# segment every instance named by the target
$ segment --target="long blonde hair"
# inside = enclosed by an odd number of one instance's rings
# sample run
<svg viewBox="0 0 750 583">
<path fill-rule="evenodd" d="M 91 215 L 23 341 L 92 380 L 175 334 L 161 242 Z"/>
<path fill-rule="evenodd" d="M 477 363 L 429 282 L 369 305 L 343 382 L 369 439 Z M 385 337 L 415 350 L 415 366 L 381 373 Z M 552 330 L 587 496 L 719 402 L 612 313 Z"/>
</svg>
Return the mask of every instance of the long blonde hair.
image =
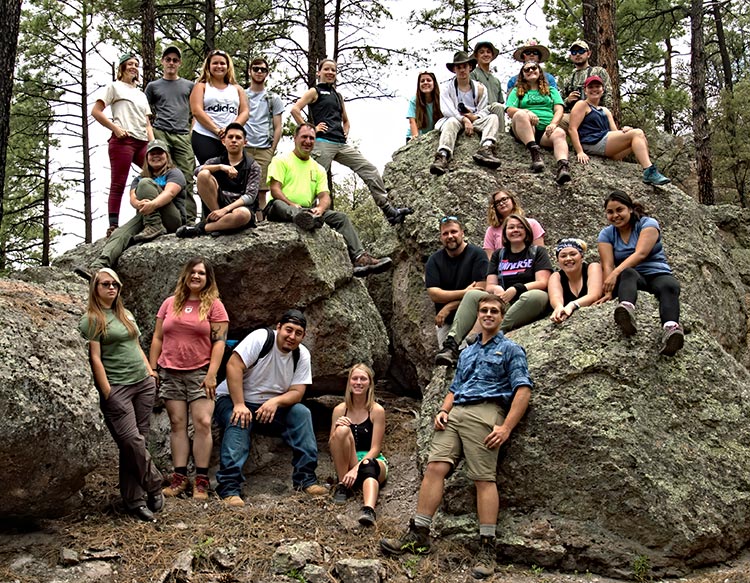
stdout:
<svg viewBox="0 0 750 583">
<path fill-rule="evenodd" d="M 363 363 L 357 363 L 350 368 L 348 373 L 347 384 L 345 392 L 345 403 L 347 410 L 353 409 L 354 404 L 351 389 L 351 378 L 355 370 L 361 370 L 369 377 L 369 384 L 367 393 L 365 406 L 368 411 L 371 411 L 375 401 L 374 395 L 375 385 L 374 372 L 369 366 Z"/>
<path fill-rule="evenodd" d="M 114 271 L 108 268 L 98 270 L 89 283 L 89 289 L 87 311 L 87 315 L 89 328 L 88 333 L 88 338 L 107 337 L 107 325 L 106 316 L 104 312 L 106 308 L 103 303 L 97 292 L 97 288 L 102 274 L 110 275 L 118 285 L 118 291 L 111 308 L 115 317 L 125 326 L 131 338 L 136 338 L 138 334 L 137 329 L 123 303 L 121 297 L 121 293 L 122 289 L 120 285 L 119 278 Z"/>
<path fill-rule="evenodd" d="M 196 82 L 199 83 L 204 83 L 212 85 L 212 77 L 210 71 L 210 64 L 212 57 L 219 56 L 225 59 L 227 63 L 227 70 L 224 77 L 224 82 L 230 85 L 237 85 L 233 62 L 228 53 L 220 50 L 214 50 L 209 52 L 204 62 L 199 76 Z"/>
<path fill-rule="evenodd" d="M 215 300 L 219 299 L 220 295 L 215 279 L 215 274 L 212 266 L 205 257 L 196 256 L 188 261 L 184 267 L 180 275 L 174 291 L 173 313 L 176 317 L 180 317 L 183 308 L 190 295 L 190 291 L 188 283 L 193 268 L 199 264 L 203 263 L 206 273 L 206 283 L 200 294 L 199 320 L 205 320 L 206 319 Z"/>
</svg>

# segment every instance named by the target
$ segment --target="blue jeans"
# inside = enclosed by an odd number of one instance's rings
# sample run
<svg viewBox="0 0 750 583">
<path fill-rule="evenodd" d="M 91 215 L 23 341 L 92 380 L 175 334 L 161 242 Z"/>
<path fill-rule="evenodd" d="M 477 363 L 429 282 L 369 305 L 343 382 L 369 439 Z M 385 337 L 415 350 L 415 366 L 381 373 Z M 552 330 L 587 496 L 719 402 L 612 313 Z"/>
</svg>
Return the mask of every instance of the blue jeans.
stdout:
<svg viewBox="0 0 750 583">
<path fill-rule="evenodd" d="M 278 408 L 272 422 L 264 424 L 252 422 L 244 429 L 230 422 L 233 410 L 231 397 L 224 395 L 217 398 L 213 417 L 224 432 L 220 450 L 220 468 L 216 475 L 218 484 L 216 490 L 222 498 L 235 495 L 240 496 L 242 484 L 244 480 L 242 469 L 249 455 L 251 436 L 253 430 L 261 433 L 280 436 L 292 449 L 293 455 L 292 463 L 293 467 L 292 482 L 296 489 L 305 488 L 317 482 L 315 472 L 317 465 L 317 443 L 313 429 L 311 414 L 308 408 L 299 403 L 287 408 Z M 244 402 L 254 415 L 256 411 L 261 405 Z"/>
</svg>

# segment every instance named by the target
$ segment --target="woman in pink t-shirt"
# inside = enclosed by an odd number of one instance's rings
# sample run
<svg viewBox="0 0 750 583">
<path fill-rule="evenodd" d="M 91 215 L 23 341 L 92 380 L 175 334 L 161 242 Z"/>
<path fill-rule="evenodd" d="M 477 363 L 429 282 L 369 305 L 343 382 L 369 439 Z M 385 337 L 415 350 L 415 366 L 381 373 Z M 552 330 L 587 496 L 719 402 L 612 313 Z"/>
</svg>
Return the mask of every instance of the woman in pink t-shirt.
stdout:
<svg viewBox="0 0 750 583">
<path fill-rule="evenodd" d="M 152 367 L 159 370 L 160 384 L 160 396 L 164 399 L 171 423 L 170 439 L 174 472 L 169 486 L 163 490 L 164 496 L 177 496 L 189 488 L 190 482 L 187 476 L 187 467 L 190 450 L 190 439 L 188 433 L 188 412 L 192 416 L 194 428 L 193 453 L 196 470 L 193 499 L 204 500 L 208 498 L 208 469 L 212 447 L 211 425 L 218 371 L 224 351 L 229 319 L 225 308 L 220 299 L 212 265 L 202 257 L 195 257 L 186 264 L 181 273 L 173 295 L 164 301 L 158 312 L 149 360 Z"/>
<path fill-rule="evenodd" d="M 487 218 L 489 226 L 486 231 L 483 247 L 489 259 L 494 251 L 503 247 L 502 226 L 505 219 L 512 214 L 524 216 L 531 227 L 533 235 L 532 245 L 544 246 L 544 239 L 545 231 L 538 221 L 527 217 L 519 204 L 517 195 L 509 191 L 499 190 L 489 195 L 489 204 L 487 212 Z"/>
</svg>

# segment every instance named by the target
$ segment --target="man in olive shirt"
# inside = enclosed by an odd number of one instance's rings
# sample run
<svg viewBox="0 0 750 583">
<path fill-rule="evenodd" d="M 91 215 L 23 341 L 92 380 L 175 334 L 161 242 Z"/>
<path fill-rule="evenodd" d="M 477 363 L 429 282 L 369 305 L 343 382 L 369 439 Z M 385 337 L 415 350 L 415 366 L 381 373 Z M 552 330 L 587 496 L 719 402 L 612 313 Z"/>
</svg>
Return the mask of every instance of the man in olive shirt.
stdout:
<svg viewBox="0 0 750 583">
<path fill-rule="evenodd" d="M 505 100 L 502 91 L 502 85 L 500 80 L 492 74 L 490 67 L 490 63 L 496 59 L 499 54 L 499 50 L 489 41 L 481 41 L 476 44 L 472 55 L 477 61 L 477 67 L 470 73 L 470 78 L 481 83 L 486 87 L 490 112 L 497 115 L 500 123 L 499 132 L 505 132 L 504 120 L 505 118 L 503 104 Z"/>
</svg>

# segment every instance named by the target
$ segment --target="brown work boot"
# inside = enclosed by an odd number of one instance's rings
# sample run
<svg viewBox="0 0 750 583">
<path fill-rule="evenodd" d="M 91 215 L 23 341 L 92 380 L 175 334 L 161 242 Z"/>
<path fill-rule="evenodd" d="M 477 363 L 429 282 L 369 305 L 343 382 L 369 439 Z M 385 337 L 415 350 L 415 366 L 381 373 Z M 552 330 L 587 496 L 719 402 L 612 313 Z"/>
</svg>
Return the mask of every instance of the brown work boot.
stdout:
<svg viewBox="0 0 750 583">
<path fill-rule="evenodd" d="M 496 559 L 495 537 L 482 536 L 480 540 L 480 548 L 476 558 L 476 562 L 472 570 L 472 576 L 477 579 L 482 579 L 490 577 L 494 574 Z"/>
<path fill-rule="evenodd" d="M 139 233 L 133 236 L 133 241 L 137 243 L 150 241 L 162 235 L 167 234 L 167 231 L 162 224 L 149 224 Z"/>
<path fill-rule="evenodd" d="M 557 169 L 557 174 L 555 180 L 557 184 L 561 185 L 571 181 L 571 178 L 569 166 L 569 161 L 566 159 L 557 161 L 558 168 Z"/>
<path fill-rule="evenodd" d="M 430 168 L 430 173 L 434 175 L 441 175 L 445 174 L 448 170 L 448 165 L 449 161 L 447 156 L 439 151 L 435 156 L 434 160 Z"/>
<path fill-rule="evenodd" d="M 384 257 L 379 259 L 373 258 L 368 252 L 363 252 L 353 263 L 353 272 L 354 276 L 360 277 L 371 274 L 380 273 L 390 268 L 392 264 L 392 261 L 390 257 Z"/>
<path fill-rule="evenodd" d="M 413 519 L 411 519 L 409 528 L 405 534 L 399 538 L 384 538 L 380 540 L 380 546 L 382 551 L 388 555 L 400 555 L 405 553 L 420 554 L 428 554 L 431 546 L 429 528 L 416 526 Z"/>
<path fill-rule="evenodd" d="M 178 496 L 187 490 L 190 485 L 190 479 L 185 475 L 174 472 L 172 476 L 170 486 L 162 490 L 163 495 L 169 497 L 174 497 Z"/>
<path fill-rule="evenodd" d="M 496 156 L 493 146 L 483 146 L 473 155 L 473 159 L 478 165 L 494 169 L 500 167 L 501 163 L 500 159 Z"/>
<path fill-rule="evenodd" d="M 325 487 L 321 485 L 317 484 L 313 484 L 302 489 L 307 494 L 314 497 L 323 496 L 328 494 L 329 490 Z"/>
<path fill-rule="evenodd" d="M 529 168 L 535 173 L 540 173 L 544 170 L 545 166 L 542 156 L 541 146 L 534 144 L 528 148 L 531 158 L 532 162 Z"/>
<path fill-rule="evenodd" d="M 207 500 L 209 496 L 208 494 L 210 486 L 210 484 L 207 476 L 199 474 L 195 476 L 195 481 L 192 496 L 194 500 L 201 500 L 199 501 Z"/>
</svg>

